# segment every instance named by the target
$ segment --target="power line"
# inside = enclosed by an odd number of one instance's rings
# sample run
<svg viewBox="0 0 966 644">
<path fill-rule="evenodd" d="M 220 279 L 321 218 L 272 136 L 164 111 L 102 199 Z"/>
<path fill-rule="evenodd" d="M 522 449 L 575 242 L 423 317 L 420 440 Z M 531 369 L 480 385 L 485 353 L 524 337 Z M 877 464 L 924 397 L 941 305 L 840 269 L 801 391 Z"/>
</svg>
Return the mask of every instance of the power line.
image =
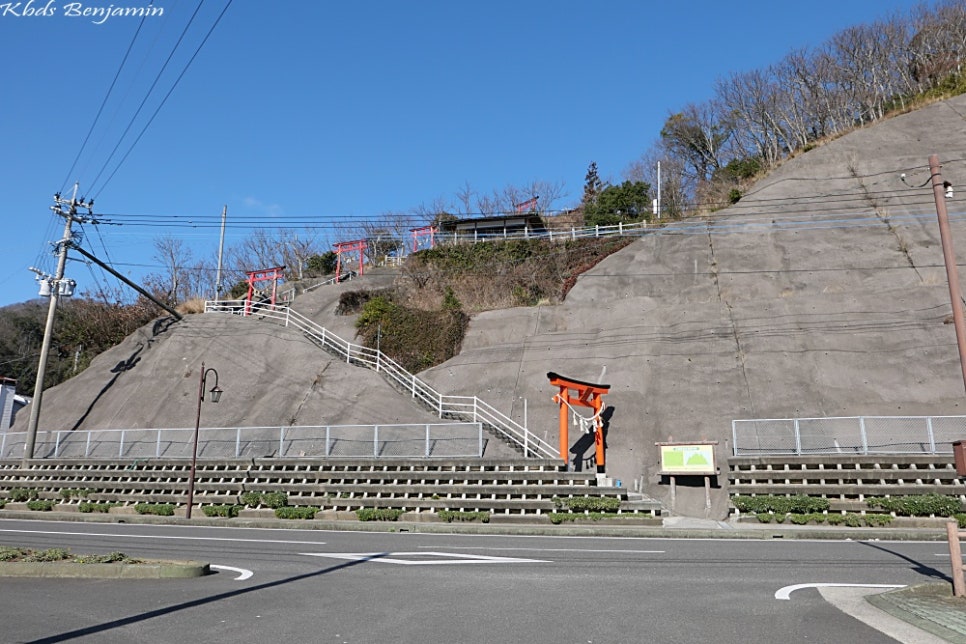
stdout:
<svg viewBox="0 0 966 644">
<path fill-rule="evenodd" d="M 131 40 L 112 81 L 103 99 L 85 138 L 80 147 L 62 183 L 62 193 L 66 188 L 70 177 L 90 139 L 94 130 L 124 68 L 137 39 L 146 20 L 148 11 L 142 16 L 137 28 Z M 153 6 L 153 0 L 148 1 L 148 7 Z"/>
<path fill-rule="evenodd" d="M 192 64 L 227 11 L 233 0 L 229 0 L 213 24 L 174 82 L 171 87 L 134 141 L 110 175 L 105 181 L 103 185 L 98 188 L 95 194 L 95 198 L 100 194 L 121 167 L 165 104 Z M 200 0 L 198 7 L 200 10 L 201 4 Z"/>
</svg>

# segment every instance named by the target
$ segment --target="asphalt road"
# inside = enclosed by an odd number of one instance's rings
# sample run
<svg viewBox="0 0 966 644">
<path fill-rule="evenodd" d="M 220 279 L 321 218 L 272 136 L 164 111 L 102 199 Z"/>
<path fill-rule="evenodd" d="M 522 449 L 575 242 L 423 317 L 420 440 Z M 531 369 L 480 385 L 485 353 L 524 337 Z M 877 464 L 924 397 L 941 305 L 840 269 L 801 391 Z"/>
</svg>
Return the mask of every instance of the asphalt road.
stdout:
<svg viewBox="0 0 966 644">
<path fill-rule="evenodd" d="M 825 583 L 907 585 L 947 578 L 948 556 L 942 543 L 840 541 L 778 541 L 540 537 L 338 532 L 0 520 L 0 544 L 39 547 L 68 547 L 78 553 L 122 552 L 137 557 L 204 560 L 217 567 L 214 574 L 197 579 L 143 580 L 0 579 L 0 641 L 9 642 L 187 643 L 192 642 L 363 643 L 408 642 L 425 644 L 506 642 L 595 644 L 636 642 L 693 643 L 855 642 L 872 644 L 898 641 L 839 610 L 814 588 L 786 589 L 792 585 Z"/>
</svg>

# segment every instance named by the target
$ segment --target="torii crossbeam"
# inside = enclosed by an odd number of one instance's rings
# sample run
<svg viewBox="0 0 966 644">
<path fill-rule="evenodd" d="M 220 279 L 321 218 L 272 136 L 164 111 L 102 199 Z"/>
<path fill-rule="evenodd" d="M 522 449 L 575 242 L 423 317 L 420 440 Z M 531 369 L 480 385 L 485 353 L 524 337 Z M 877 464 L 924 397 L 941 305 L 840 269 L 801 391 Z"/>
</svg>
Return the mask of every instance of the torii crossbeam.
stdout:
<svg viewBox="0 0 966 644">
<path fill-rule="evenodd" d="M 596 453 L 595 458 L 598 473 L 603 473 L 605 465 L 605 454 L 603 430 L 603 424 L 601 417 L 603 406 L 601 397 L 609 391 L 610 385 L 589 383 L 565 377 L 550 371 L 547 376 L 550 380 L 550 385 L 559 387 L 559 391 L 552 399 L 559 404 L 559 435 L 561 459 L 568 463 L 569 439 L 569 426 L 568 413 L 575 406 L 581 406 L 590 408 L 595 412 L 589 420 L 593 422 Z"/>
</svg>

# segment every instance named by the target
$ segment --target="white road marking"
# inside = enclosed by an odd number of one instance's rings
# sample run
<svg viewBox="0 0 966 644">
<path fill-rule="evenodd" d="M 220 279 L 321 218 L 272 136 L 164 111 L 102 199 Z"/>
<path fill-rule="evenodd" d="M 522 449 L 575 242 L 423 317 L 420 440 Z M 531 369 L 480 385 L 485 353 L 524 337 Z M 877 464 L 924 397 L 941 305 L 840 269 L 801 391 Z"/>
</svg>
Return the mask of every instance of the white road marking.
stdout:
<svg viewBox="0 0 966 644">
<path fill-rule="evenodd" d="M 401 565 L 442 565 L 492 563 L 548 563 L 542 560 L 501 557 L 468 554 L 433 552 L 376 552 L 372 553 L 299 553 L 308 556 L 324 557 L 354 561 L 368 561 Z M 419 559 L 403 559 L 398 557 L 413 557 Z M 427 561 L 426 557 L 435 557 Z"/>
<path fill-rule="evenodd" d="M 532 548 L 510 547 L 481 547 L 473 549 L 487 551 L 523 551 L 546 552 L 592 553 L 610 553 L 633 554 L 663 554 L 667 551 L 661 550 L 634 550 L 612 549 L 591 549 L 569 548 Z M 426 548 L 439 546 L 420 546 Z"/>
<path fill-rule="evenodd" d="M 805 583 L 786 586 L 776 591 L 775 598 L 781 600 L 790 600 L 790 594 L 797 590 L 807 588 L 840 587 L 867 588 L 881 588 L 885 589 L 892 588 L 903 588 L 907 585 L 883 584 L 868 584 L 846 583 Z"/>
<path fill-rule="evenodd" d="M 239 573 L 239 576 L 234 579 L 238 581 L 247 580 L 253 576 L 253 571 L 241 568 L 211 564 L 209 567 L 212 569 L 230 571 Z"/>
<path fill-rule="evenodd" d="M 0 532 L 15 533 L 49 535 L 86 536 L 126 538 L 160 539 L 173 540 L 204 541 L 246 543 L 266 543 L 309 545 L 318 546 L 325 545 L 326 542 L 314 541 L 256 539 L 182 536 L 168 535 L 152 535 L 105 533 L 30 530 L 0 529 Z"/>
</svg>

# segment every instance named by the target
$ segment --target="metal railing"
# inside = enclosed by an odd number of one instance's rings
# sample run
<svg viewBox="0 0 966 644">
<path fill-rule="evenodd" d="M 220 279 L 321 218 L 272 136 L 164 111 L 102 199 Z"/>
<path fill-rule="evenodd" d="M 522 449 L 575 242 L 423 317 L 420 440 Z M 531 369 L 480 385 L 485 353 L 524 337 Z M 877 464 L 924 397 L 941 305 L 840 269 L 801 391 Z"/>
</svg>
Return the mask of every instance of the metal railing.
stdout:
<svg viewBox="0 0 966 644">
<path fill-rule="evenodd" d="M 467 422 L 482 423 L 512 444 L 520 448 L 525 456 L 541 458 L 560 458 L 554 447 L 484 401 L 474 396 L 450 396 L 441 394 L 378 350 L 348 342 L 287 306 L 253 305 L 250 314 L 260 319 L 278 322 L 287 327 L 294 327 L 321 347 L 344 359 L 346 363 L 371 369 L 378 373 L 399 391 L 432 410 L 440 418 L 447 418 Z M 207 301 L 205 307 L 205 312 L 244 314 L 245 301 Z"/>
<path fill-rule="evenodd" d="M 253 427 L 217 428 L 200 428 L 198 442 L 198 459 L 283 457 L 436 458 L 483 457 L 485 439 L 481 423 L 459 423 Z M 163 428 L 157 429 L 68 430 L 39 432 L 35 448 L 35 458 L 82 458 L 87 459 L 136 458 L 192 458 L 195 428 Z M 25 434 L 18 432 L 0 434 L 0 459 L 19 459 L 24 456 Z"/>
<path fill-rule="evenodd" d="M 966 416 L 883 417 L 875 416 L 848 417 L 738 420 L 733 420 L 733 456 L 766 455 L 854 454 L 952 454 L 952 441 L 966 438 Z"/>
</svg>

